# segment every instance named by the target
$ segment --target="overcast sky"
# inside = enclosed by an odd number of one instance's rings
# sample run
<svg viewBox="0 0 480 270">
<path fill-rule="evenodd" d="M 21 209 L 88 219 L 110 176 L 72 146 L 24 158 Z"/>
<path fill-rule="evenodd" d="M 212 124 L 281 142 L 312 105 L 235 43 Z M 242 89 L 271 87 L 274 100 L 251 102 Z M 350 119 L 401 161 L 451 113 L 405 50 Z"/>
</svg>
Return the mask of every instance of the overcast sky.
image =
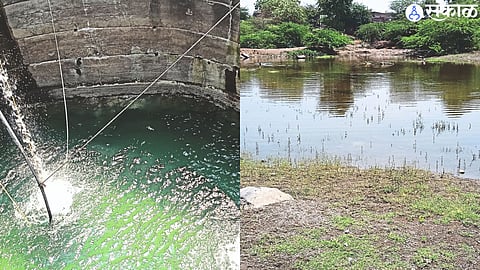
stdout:
<svg viewBox="0 0 480 270">
<path fill-rule="evenodd" d="M 374 11 L 383 12 L 387 11 L 389 10 L 389 6 L 391 1 L 373 0 L 354 0 L 354 2 L 362 3 L 363 4 L 367 6 Z M 244 7 L 248 7 L 252 13 L 253 11 L 256 0 L 241 0 L 241 6 Z M 301 0 L 301 1 L 303 5 L 310 4 L 314 4 L 318 1 L 314 0 Z"/>
</svg>

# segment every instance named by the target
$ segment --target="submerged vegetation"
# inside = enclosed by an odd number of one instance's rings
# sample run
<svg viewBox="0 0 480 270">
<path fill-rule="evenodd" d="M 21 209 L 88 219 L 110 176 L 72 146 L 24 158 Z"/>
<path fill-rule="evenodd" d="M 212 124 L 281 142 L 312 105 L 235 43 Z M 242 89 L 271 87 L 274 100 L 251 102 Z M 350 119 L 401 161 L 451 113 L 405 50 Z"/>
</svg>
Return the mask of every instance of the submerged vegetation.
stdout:
<svg viewBox="0 0 480 270">
<path fill-rule="evenodd" d="M 258 266 L 281 265 L 286 268 L 305 269 L 409 269 L 413 268 L 452 269 L 473 265 L 479 261 L 476 255 L 480 250 L 480 243 L 474 238 L 480 233 L 480 184 L 474 181 L 467 181 L 448 175 L 438 175 L 408 167 L 360 169 L 343 165 L 335 161 L 310 161 L 294 165 L 282 160 L 262 162 L 244 158 L 241 162 L 242 186 L 256 185 L 276 187 L 293 195 L 296 201 L 271 206 L 261 211 L 244 210 L 242 214 L 242 263 Z M 281 225 L 271 225 L 281 223 L 275 219 L 282 219 Z"/>
</svg>

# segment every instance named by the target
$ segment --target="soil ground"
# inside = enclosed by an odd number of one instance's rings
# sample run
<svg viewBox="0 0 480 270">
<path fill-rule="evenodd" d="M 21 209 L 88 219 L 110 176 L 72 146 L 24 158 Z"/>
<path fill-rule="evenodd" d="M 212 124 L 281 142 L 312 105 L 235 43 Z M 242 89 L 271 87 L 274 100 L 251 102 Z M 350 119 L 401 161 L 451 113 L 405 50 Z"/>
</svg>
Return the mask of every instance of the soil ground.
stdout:
<svg viewBox="0 0 480 270">
<path fill-rule="evenodd" d="M 409 168 L 364 170 L 330 162 L 312 161 L 294 166 L 282 161 L 264 162 L 242 158 L 241 163 L 241 186 L 261 186 L 276 187 L 292 195 L 296 199 L 256 209 L 241 210 L 241 269 L 450 269 L 480 269 L 480 180 L 464 179 L 445 174 L 441 175 Z"/>
<path fill-rule="evenodd" d="M 476 64 L 480 64 L 480 51 L 475 51 L 475 52 L 459 54 L 441 56 L 437 57 L 432 57 L 428 59 L 427 58 L 427 62 L 448 62 L 459 63 Z"/>
<path fill-rule="evenodd" d="M 350 61 L 373 62 L 377 62 L 395 60 L 404 60 L 423 61 L 419 58 L 410 58 L 411 50 L 405 49 L 392 49 L 386 48 L 378 49 L 372 48 L 359 41 L 355 41 L 353 45 L 348 45 L 343 48 L 336 50 L 337 54 L 334 58 L 341 60 Z M 296 48 L 274 49 L 257 49 L 241 48 L 241 53 L 250 57 L 243 60 L 241 64 L 244 66 L 267 62 L 281 62 L 289 60 L 288 52 L 298 50 L 305 49 L 305 47 L 300 47 Z M 436 57 L 426 58 L 426 62 L 447 62 L 473 64 L 480 64 L 480 51 L 476 51 L 469 53 L 448 55 Z"/>
</svg>

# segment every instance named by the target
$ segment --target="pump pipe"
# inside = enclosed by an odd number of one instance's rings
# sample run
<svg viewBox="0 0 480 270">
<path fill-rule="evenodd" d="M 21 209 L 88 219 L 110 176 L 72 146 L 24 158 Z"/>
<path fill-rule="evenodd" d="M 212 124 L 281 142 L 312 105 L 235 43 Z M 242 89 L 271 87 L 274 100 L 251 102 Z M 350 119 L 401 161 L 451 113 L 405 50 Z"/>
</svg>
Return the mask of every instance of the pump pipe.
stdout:
<svg viewBox="0 0 480 270">
<path fill-rule="evenodd" d="M 19 149 L 26 161 L 26 162 L 32 173 L 42 194 L 45 204 L 49 219 L 49 222 L 51 225 L 52 221 L 52 215 L 51 211 L 43 185 L 38 174 L 26 153 L 22 145 L 11 127 L 4 115 L 2 111 L 0 109 L 0 117 L 2 121 L 6 127 L 9 134 L 13 140 L 16 145 Z"/>
</svg>

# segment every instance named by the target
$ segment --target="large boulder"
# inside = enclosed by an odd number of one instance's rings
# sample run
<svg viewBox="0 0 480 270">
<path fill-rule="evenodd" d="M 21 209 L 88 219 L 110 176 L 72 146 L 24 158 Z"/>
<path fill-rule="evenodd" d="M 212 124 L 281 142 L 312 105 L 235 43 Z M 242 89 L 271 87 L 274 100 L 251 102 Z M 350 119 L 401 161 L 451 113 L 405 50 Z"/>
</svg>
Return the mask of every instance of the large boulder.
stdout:
<svg viewBox="0 0 480 270">
<path fill-rule="evenodd" d="M 268 205 L 284 201 L 293 200 L 292 196 L 283 192 L 276 188 L 262 187 L 245 187 L 240 190 L 240 197 L 242 202 L 246 208 L 259 208 Z"/>
</svg>

